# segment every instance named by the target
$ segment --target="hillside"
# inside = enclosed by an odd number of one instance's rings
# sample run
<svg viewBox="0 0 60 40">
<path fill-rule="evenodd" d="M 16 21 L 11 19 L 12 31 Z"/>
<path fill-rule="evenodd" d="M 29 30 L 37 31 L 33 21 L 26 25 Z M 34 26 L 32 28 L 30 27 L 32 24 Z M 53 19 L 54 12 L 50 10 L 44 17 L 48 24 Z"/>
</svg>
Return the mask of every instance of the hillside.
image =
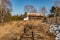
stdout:
<svg viewBox="0 0 60 40">
<path fill-rule="evenodd" d="M 49 24 L 46 23 L 42 23 L 40 20 L 32 20 L 32 21 L 12 21 L 12 22 L 5 23 L 4 25 L 2 24 L 0 25 L 0 40 L 20 40 L 22 34 L 24 33 L 24 27 L 25 27 L 25 25 L 27 26 L 27 25 L 33 25 L 32 27 L 34 28 L 33 30 L 35 32 L 41 36 L 41 40 L 54 40 L 54 38 L 55 36 L 53 34 L 48 33 L 48 29 L 49 29 Z M 29 30 L 29 29 L 28 29 Z M 39 31 L 38 31 L 39 30 Z M 28 32 L 27 32 L 28 33 Z M 38 33 L 39 32 L 39 33 Z"/>
</svg>

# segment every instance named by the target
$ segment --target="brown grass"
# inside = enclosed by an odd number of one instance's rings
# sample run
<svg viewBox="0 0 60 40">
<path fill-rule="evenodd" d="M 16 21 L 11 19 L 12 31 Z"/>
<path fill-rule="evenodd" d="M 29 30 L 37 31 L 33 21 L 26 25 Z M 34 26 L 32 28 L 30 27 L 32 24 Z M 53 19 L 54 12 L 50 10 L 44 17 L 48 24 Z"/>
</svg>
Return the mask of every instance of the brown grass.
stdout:
<svg viewBox="0 0 60 40">
<path fill-rule="evenodd" d="M 43 22 L 39 20 L 33 20 L 31 21 L 13 21 L 9 23 L 5 23 L 5 24 L 0 26 L 0 40 L 15 40 L 13 39 L 17 40 L 20 39 L 20 36 L 23 32 L 24 25 L 29 24 L 31 24 L 37 27 L 39 26 L 40 28 L 40 33 L 39 33 L 43 39 L 44 40 L 54 40 L 55 35 L 54 37 L 53 35 L 51 36 L 52 35 L 47 33 L 49 32 L 47 32 L 49 28 L 49 24 L 45 23 L 41 23 Z M 34 31 L 35 31 L 35 30 L 34 29 Z"/>
</svg>

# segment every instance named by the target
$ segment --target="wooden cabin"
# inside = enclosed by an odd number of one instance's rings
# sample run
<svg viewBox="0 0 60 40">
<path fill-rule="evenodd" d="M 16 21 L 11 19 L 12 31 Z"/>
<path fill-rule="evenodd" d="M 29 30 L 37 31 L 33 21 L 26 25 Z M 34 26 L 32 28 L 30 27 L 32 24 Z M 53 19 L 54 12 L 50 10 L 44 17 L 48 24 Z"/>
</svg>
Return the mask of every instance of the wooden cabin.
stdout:
<svg viewBox="0 0 60 40">
<path fill-rule="evenodd" d="M 32 20 L 43 20 L 44 18 L 44 14 L 42 13 L 27 13 L 27 17 L 23 19 Z"/>
</svg>

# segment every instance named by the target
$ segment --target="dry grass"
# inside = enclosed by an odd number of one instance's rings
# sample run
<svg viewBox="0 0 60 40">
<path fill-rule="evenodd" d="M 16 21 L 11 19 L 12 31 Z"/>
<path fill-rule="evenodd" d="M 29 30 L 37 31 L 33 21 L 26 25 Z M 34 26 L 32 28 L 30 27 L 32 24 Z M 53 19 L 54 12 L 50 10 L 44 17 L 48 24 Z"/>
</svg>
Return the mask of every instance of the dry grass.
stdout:
<svg viewBox="0 0 60 40">
<path fill-rule="evenodd" d="M 9 23 L 5 23 L 5 24 L 0 26 L 0 40 L 19 40 L 20 38 L 20 36 L 23 32 L 24 25 L 29 24 L 31 24 L 37 27 L 39 26 L 40 28 L 40 33 L 38 33 L 42 36 L 40 37 L 43 37 L 43 40 L 54 40 L 55 35 L 54 37 L 53 35 L 51 36 L 52 35 L 47 33 L 47 32 L 49 28 L 49 24 L 45 23 L 43 23 L 39 20 L 33 20 L 31 21 L 20 21 L 16 22 L 18 21 L 13 21 Z M 35 30 L 34 29 L 34 31 L 35 31 Z"/>
</svg>

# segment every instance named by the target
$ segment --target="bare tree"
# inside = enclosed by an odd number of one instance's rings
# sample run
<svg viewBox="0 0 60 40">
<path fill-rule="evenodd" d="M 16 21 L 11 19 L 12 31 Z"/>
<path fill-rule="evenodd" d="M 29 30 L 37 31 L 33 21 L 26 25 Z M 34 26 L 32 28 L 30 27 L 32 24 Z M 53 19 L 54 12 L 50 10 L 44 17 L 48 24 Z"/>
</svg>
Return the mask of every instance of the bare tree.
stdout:
<svg viewBox="0 0 60 40">
<path fill-rule="evenodd" d="M 39 12 L 44 14 L 45 17 L 45 13 L 47 13 L 47 11 L 45 7 L 44 6 L 40 8 Z"/>
<path fill-rule="evenodd" d="M 38 11 L 36 9 L 32 9 L 31 11 L 32 13 L 36 13 Z"/>
<path fill-rule="evenodd" d="M 30 13 L 36 13 L 38 11 L 31 5 L 25 5 L 24 10 L 25 12 Z"/>
<path fill-rule="evenodd" d="M 1 16 L 0 14 L 1 22 L 5 22 L 4 21 L 5 16 L 9 9 L 9 13 L 12 9 L 12 6 L 10 0 L 0 0 L 0 12 Z"/>
<path fill-rule="evenodd" d="M 60 7 L 60 1 L 56 0 L 55 1 L 54 6 L 56 7 Z"/>
<path fill-rule="evenodd" d="M 55 8 L 55 13 L 54 18 L 56 15 L 56 24 L 58 24 L 57 21 L 57 17 L 58 9 L 60 6 L 60 2 L 57 0 L 55 0 L 54 6 Z M 60 14 L 59 13 L 59 15 L 60 15 Z"/>
</svg>

